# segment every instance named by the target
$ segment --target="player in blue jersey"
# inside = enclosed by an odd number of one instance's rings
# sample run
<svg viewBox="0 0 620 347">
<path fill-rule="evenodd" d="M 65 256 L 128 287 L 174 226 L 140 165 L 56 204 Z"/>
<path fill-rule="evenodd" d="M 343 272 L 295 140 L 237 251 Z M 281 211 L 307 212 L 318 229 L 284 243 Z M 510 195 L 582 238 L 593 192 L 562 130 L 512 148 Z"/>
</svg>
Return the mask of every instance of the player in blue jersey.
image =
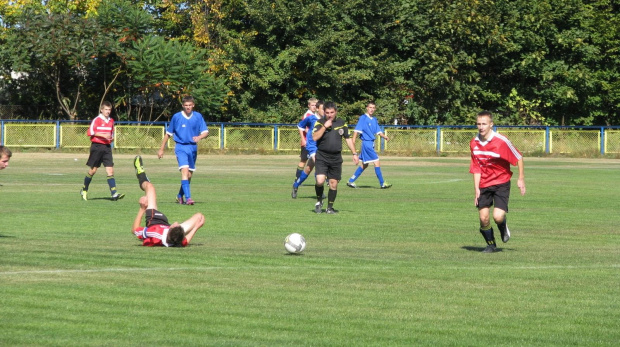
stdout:
<svg viewBox="0 0 620 347">
<path fill-rule="evenodd" d="M 298 179 L 303 171 L 307 163 L 308 159 L 308 154 L 306 148 L 306 132 L 312 132 L 312 128 L 299 129 L 301 138 L 300 143 L 300 160 L 296 169 L 296 179 Z M 318 100 L 315 98 L 310 98 L 308 101 L 308 109 L 302 117 L 301 119 L 302 121 L 306 118 L 316 113 L 316 104 Z"/>
<path fill-rule="evenodd" d="M 185 96 L 182 101 L 183 110 L 173 115 L 171 122 L 170 122 L 158 153 L 160 160 L 163 156 L 165 146 L 170 137 L 173 137 L 175 143 L 175 153 L 181 174 L 181 187 L 177 196 L 177 202 L 181 204 L 193 205 L 195 201 L 191 198 L 190 185 L 191 179 L 196 167 L 195 165 L 197 157 L 198 142 L 207 137 L 209 132 L 205 120 L 201 114 L 193 110 L 195 105 L 193 96 Z"/>
<path fill-rule="evenodd" d="M 366 107 L 366 114 L 361 115 L 354 130 L 353 139 L 354 144 L 358 135 L 362 141 L 359 158 L 361 164 L 356 170 L 347 183 L 347 186 L 353 188 L 357 188 L 355 181 L 364 171 L 368 167 L 369 163 L 373 163 L 375 169 L 375 173 L 379 181 L 380 187 L 382 189 L 390 188 L 392 185 L 384 181 L 380 165 L 380 161 L 374 147 L 376 136 L 382 137 L 385 141 L 389 141 L 389 137 L 384 135 L 378 124 L 377 119 L 373 115 L 376 109 L 376 104 L 373 102 L 369 102 Z"/>
<path fill-rule="evenodd" d="M 314 168 L 315 164 L 315 157 L 317 149 L 316 141 L 313 140 L 312 135 L 312 131 L 308 131 L 306 135 L 306 141 L 307 163 L 300 175 L 295 181 L 293 185 L 293 189 L 291 195 L 294 200 L 297 196 L 298 188 L 307 178 Z M 303 137 L 306 129 L 314 129 L 316 121 L 321 119 L 324 115 L 324 101 L 316 101 L 316 108 L 317 114 L 313 114 L 303 119 L 297 125 L 301 136 Z"/>
</svg>

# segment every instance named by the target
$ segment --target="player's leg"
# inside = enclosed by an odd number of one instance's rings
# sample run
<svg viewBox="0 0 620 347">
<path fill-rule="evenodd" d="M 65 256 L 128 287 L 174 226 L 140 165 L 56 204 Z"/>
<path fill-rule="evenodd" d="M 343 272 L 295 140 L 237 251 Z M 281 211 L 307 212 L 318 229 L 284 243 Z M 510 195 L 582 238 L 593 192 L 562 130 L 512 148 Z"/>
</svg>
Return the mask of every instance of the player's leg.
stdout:
<svg viewBox="0 0 620 347">
<path fill-rule="evenodd" d="M 116 183 L 114 175 L 114 170 L 113 166 L 108 166 L 106 167 L 105 167 L 107 175 L 107 180 L 109 187 L 111 195 L 112 200 L 116 201 L 117 200 L 124 198 L 125 194 L 122 194 L 117 192 Z"/>
<path fill-rule="evenodd" d="M 483 207 L 479 208 L 480 232 L 484 239 L 487 245 L 483 252 L 488 253 L 494 252 L 496 247 L 493 228 L 490 223 L 490 207 Z"/>
<path fill-rule="evenodd" d="M 89 168 L 83 182 L 83 186 L 80 191 L 80 195 L 85 202 L 87 198 L 88 189 L 93 177 L 96 173 L 98 168 L 101 166 L 102 162 L 103 153 L 101 149 L 102 145 L 95 143 L 91 144 L 89 157 L 86 164 Z"/>
<path fill-rule="evenodd" d="M 188 205 L 194 205 L 194 201 L 191 197 L 191 179 L 196 168 L 195 164 L 197 157 L 197 145 L 193 145 L 189 147 L 190 153 L 188 153 L 189 163 L 188 169 L 184 174 L 182 171 L 182 176 L 187 178 L 186 179 L 187 184 L 183 185 L 184 193 L 186 199 L 185 204 Z"/>
<path fill-rule="evenodd" d="M 201 213 L 196 213 L 189 219 L 180 224 L 183 228 L 185 232 L 185 237 L 189 243 L 195 234 L 197 230 L 203 226 L 205 222 L 205 216 Z"/>
<path fill-rule="evenodd" d="M 313 169 L 315 165 L 313 156 L 311 155 L 308 159 L 305 166 L 303 170 L 299 176 L 295 181 L 293 185 L 294 190 L 293 191 L 296 198 L 296 192 L 298 188 L 307 178 Z"/>
<path fill-rule="evenodd" d="M 296 180 L 298 179 L 304 170 L 305 167 L 308 159 L 308 154 L 307 150 L 305 146 L 300 147 L 300 160 L 296 169 Z"/>
<path fill-rule="evenodd" d="M 359 178 L 364 171 L 368 166 L 368 163 L 365 163 L 361 162 L 363 163 L 359 166 L 357 168 L 353 175 L 350 177 L 347 183 L 347 186 L 353 188 L 357 188 L 356 184 L 354 183 L 357 178 Z M 362 161 L 362 159 L 359 160 Z"/>
<path fill-rule="evenodd" d="M 175 147 L 175 153 L 179 167 L 179 170 L 181 174 L 181 184 L 180 188 L 179 195 L 177 195 L 177 200 L 182 199 L 184 195 L 185 199 L 191 198 L 191 194 L 189 186 L 190 153 L 187 149 L 188 146 L 184 145 L 177 144 Z M 182 190 L 182 195 L 180 194 Z"/>
<path fill-rule="evenodd" d="M 480 227 L 480 232 L 486 242 L 487 246 L 483 252 L 488 253 L 495 252 L 496 246 L 493 229 L 491 225 L 490 216 L 490 208 L 493 204 L 494 190 L 491 188 L 480 188 L 480 195 L 478 200 L 478 204 Z"/>
<path fill-rule="evenodd" d="M 337 195 L 337 185 L 341 178 L 342 172 L 342 162 L 333 162 L 329 167 L 327 176 L 329 180 L 329 189 L 327 197 L 328 199 L 328 205 L 326 211 L 329 214 L 334 214 L 338 212 L 333 208 Z"/>
<path fill-rule="evenodd" d="M 148 181 L 145 181 L 141 183 L 141 187 L 144 192 L 147 199 L 147 209 L 152 209 L 156 210 L 157 208 L 157 203 L 156 192 L 154 187 L 152 183 Z"/>
<path fill-rule="evenodd" d="M 87 195 L 89 187 L 89 186 L 92 181 L 93 176 L 95 175 L 97 171 L 97 167 L 91 167 L 87 172 L 86 176 L 84 178 L 83 182 L 83 186 L 80 191 L 80 194 L 83 200 L 86 201 L 88 200 Z"/>
<path fill-rule="evenodd" d="M 134 160 L 134 166 L 136 170 L 136 176 L 138 180 L 140 188 L 146 193 L 141 199 L 146 197 L 147 201 L 147 209 L 157 209 L 156 192 L 154 187 L 146 175 L 141 156 L 136 156 Z"/>
<path fill-rule="evenodd" d="M 114 164 L 112 155 L 112 151 L 110 146 L 104 146 L 102 149 L 103 154 L 101 160 L 106 170 L 107 176 L 107 182 L 109 186 L 111 196 L 113 201 L 121 199 L 126 195 L 117 193 L 116 183 L 114 175 Z"/>
<path fill-rule="evenodd" d="M 379 159 L 377 159 L 374 163 L 374 167 L 375 173 L 379 181 L 381 190 L 382 189 L 387 189 L 391 187 L 392 185 L 384 180 Z"/>
<path fill-rule="evenodd" d="M 368 146 L 366 143 L 370 141 L 362 141 L 358 157 L 359 158 L 360 164 L 354 173 L 349 179 L 346 186 L 353 188 L 358 188 L 354 182 L 358 178 L 359 178 L 368 166 L 368 164 L 372 159 L 372 152 L 369 152 Z"/>
<path fill-rule="evenodd" d="M 505 183 L 497 186 L 494 198 L 494 205 L 493 218 L 500 232 L 501 237 L 503 242 L 507 242 L 510 238 L 510 232 L 507 226 L 506 215 L 508 211 L 508 206 L 510 191 L 510 182 Z"/>
<path fill-rule="evenodd" d="M 316 172 L 315 180 L 316 178 L 315 189 L 316 197 L 317 201 L 315 205 L 315 213 L 322 213 L 323 200 L 324 186 L 327 176 L 327 167 L 325 161 L 319 153 L 315 157 L 315 174 Z"/>
</svg>

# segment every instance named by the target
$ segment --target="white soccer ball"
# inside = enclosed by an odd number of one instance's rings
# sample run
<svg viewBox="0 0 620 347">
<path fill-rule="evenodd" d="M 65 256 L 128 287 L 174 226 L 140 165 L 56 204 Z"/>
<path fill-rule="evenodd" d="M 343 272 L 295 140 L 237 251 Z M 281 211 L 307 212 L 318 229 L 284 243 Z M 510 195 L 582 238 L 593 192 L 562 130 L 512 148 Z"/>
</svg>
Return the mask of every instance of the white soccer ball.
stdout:
<svg viewBox="0 0 620 347">
<path fill-rule="evenodd" d="M 304 237 L 301 234 L 297 233 L 293 233 L 289 235 L 288 235 L 285 240 L 284 242 L 284 246 L 288 253 L 295 254 L 301 253 L 304 250 L 306 246 L 306 242 Z"/>
</svg>

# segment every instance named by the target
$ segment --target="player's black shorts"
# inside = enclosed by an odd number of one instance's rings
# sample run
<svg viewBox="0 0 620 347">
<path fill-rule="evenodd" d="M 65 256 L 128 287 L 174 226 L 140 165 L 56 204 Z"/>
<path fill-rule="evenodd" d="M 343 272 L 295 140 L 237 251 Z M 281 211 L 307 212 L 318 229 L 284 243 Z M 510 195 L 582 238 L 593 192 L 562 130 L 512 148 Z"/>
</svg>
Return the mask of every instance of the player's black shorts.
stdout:
<svg viewBox="0 0 620 347">
<path fill-rule="evenodd" d="M 300 160 L 305 162 L 306 161 L 308 160 L 308 152 L 305 146 L 302 146 L 300 152 Z"/>
<path fill-rule="evenodd" d="M 91 145 L 89 158 L 86 164 L 89 167 L 100 167 L 103 162 L 104 167 L 112 167 L 114 166 L 111 147 L 110 145 L 101 144 L 97 143 L 92 143 Z"/>
<path fill-rule="evenodd" d="M 480 196 L 478 200 L 478 208 L 482 208 L 487 207 L 494 206 L 508 212 L 508 206 L 511 184 L 510 180 L 503 184 L 495 185 L 483 188 L 480 189 Z"/>
<path fill-rule="evenodd" d="M 153 209 L 147 209 L 145 212 L 145 219 L 146 227 L 150 227 L 152 225 L 170 225 L 167 218 L 164 214 L 157 210 Z"/>
<path fill-rule="evenodd" d="M 316 154 L 315 167 L 315 171 L 316 175 L 326 175 L 328 179 L 334 179 L 340 181 L 342 173 L 342 165 L 343 161 L 342 156 L 340 152 L 336 153 L 329 153 L 318 150 Z"/>
</svg>

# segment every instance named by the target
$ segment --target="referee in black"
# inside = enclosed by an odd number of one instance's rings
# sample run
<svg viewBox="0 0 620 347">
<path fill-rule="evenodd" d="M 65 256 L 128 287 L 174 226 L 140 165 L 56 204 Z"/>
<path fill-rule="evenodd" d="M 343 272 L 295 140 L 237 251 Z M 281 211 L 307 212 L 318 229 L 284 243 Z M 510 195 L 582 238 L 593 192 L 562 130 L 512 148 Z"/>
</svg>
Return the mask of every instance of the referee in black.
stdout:
<svg viewBox="0 0 620 347">
<path fill-rule="evenodd" d="M 343 158 L 342 157 L 342 138 L 344 137 L 349 148 L 353 154 L 353 162 L 357 165 L 359 161 L 358 155 L 349 134 L 348 128 L 344 120 L 337 118 L 337 107 L 335 103 L 330 101 L 324 104 L 325 117 L 317 121 L 313 130 L 312 137 L 317 143 L 317 149 L 315 166 L 316 182 L 315 189 L 317 200 L 315 207 L 316 214 L 322 213 L 324 185 L 326 178 L 328 179 L 329 187 L 330 188 L 327 196 L 328 202 L 326 213 L 331 215 L 338 212 L 332 208 L 337 195 L 337 186 L 341 178 Z"/>
</svg>

